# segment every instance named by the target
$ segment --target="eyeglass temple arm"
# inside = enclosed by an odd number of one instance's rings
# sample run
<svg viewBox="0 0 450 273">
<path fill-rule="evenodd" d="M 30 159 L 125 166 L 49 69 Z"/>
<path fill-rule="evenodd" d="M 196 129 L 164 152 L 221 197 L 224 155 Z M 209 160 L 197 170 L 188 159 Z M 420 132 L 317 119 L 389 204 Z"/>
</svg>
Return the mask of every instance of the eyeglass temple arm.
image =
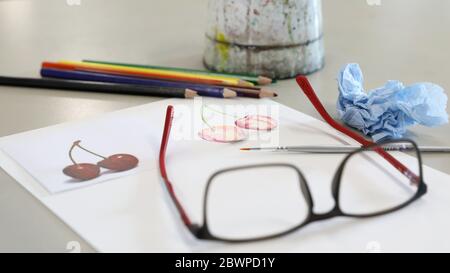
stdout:
<svg viewBox="0 0 450 273">
<path fill-rule="evenodd" d="M 377 144 L 366 139 L 359 134 L 349 129 L 337 122 L 331 117 L 322 104 L 316 94 L 308 79 L 304 76 L 297 76 L 296 80 L 298 84 L 308 98 L 324 120 L 331 126 L 335 129 L 343 133 L 357 141 L 365 147 Z M 408 178 L 416 185 L 418 185 L 420 181 L 419 177 L 411 171 L 405 166 L 382 148 L 375 148 L 376 152 L 377 152 L 382 156 L 398 170 Z"/>
<path fill-rule="evenodd" d="M 166 152 L 171 130 L 174 110 L 172 105 L 167 106 L 164 128 L 160 149 L 159 158 L 160 172 L 170 196 L 176 207 L 183 223 L 186 225 L 191 232 L 194 232 L 195 227 L 188 216 L 181 203 L 177 197 L 174 189 L 172 184 L 169 179 L 167 174 L 165 160 L 166 156 Z"/>
</svg>

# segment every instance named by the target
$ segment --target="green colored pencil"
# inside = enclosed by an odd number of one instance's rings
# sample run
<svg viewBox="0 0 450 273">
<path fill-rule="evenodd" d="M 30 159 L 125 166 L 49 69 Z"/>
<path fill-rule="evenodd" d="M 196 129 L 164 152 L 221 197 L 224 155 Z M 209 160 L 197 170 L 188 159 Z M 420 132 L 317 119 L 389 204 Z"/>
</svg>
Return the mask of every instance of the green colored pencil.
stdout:
<svg viewBox="0 0 450 273">
<path fill-rule="evenodd" d="M 140 68 L 158 69 L 162 70 L 175 71 L 195 74 L 199 74 L 211 76 L 223 76 L 227 77 L 240 79 L 246 81 L 251 82 L 257 85 L 265 85 L 276 82 L 268 77 L 260 76 L 254 76 L 242 75 L 227 73 L 221 73 L 213 72 L 202 70 L 185 68 L 169 67 L 158 66 L 150 65 L 144 65 L 124 63 L 111 62 L 92 60 L 83 60 L 83 62 L 101 64 L 113 65 L 129 67 Z"/>
</svg>

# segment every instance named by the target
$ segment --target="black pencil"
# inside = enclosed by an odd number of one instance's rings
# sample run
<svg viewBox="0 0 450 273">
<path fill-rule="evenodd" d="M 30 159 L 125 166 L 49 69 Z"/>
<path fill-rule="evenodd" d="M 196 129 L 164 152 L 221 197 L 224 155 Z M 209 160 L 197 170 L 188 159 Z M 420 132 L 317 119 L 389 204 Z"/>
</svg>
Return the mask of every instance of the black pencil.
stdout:
<svg viewBox="0 0 450 273">
<path fill-rule="evenodd" d="M 246 97 L 256 98 L 273 97 L 277 97 L 278 95 L 274 92 L 264 88 L 262 88 L 259 90 L 255 90 L 243 88 L 237 88 L 231 87 L 227 89 L 229 89 L 236 92 L 237 94 L 237 96 Z"/>
<path fill-rule="evenodd" d="M 6 77 L 0 76 L 0 85 L 9 86 L 34 88 L 53 89 L 78 91 L 87 92 L 94 92 L 118 94 L 143 95 L 148 96 L 169 97 L 188 98 L 196 97 L 197 92 L 193 90 L 182 88 L 177 88 L 159 87 L 135 85 L 123 84 L 116 84 L 98 83 L 79 81 L 60 80 L 37 78 L 28 78 Z"/>
</svg>

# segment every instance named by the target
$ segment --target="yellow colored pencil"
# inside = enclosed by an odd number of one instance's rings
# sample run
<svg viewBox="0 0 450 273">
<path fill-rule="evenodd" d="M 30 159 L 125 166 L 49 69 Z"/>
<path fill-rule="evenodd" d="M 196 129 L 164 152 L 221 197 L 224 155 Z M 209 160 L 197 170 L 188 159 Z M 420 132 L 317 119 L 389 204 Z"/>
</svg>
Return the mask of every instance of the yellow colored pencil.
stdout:
<svg viewBox="0 0 450 273">
<path fill-rule="evenodd" d="M 109 73 L 122 74 L 140 76 L 151 78 L 179 81 L 185 81 L 212 84 L 227 84 L 237 86 L 254 86 L 254 84 L 249 82 L 234 78 L 223 77 L 204 75 L 165 70 L 145 68 L 128 67 L 115 65 L 91 63 L 71 61 L 62 60 L 57 63 L 72 66 L 76 69 L 90 71 L 97 71 Z"/>
<path fill-rule="evenodd" d="M 175 71 L 193 74 L 199 74 L 203 75 L 227 77 L 231 78 L 235 78 L 250 82 L 256 85 L 266 85 L 277 82 L 276 80 L 264 76 L 244 75 L 239 74 L 222 72 L 201 70 L 201 69 L 186 68 L 176 67 L 171 67 L 151 65 L 135 64 L 114 62 L 93 60 L 83 60 L 83 62 L 91 63 L 106 64 L 122 66 L 130 67 L 143 68 L 149 68 L 154 69 Z"/>
</svg>

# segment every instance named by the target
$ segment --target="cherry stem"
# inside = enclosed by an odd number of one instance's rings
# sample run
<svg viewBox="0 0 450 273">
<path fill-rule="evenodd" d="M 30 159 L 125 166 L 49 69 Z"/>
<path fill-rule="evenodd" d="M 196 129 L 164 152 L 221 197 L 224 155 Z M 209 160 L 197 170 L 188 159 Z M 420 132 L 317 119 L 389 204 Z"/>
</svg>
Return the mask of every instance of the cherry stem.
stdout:
<svg viewBox="0 0 450 273">
<path fill-rule="evenodd" d="M 80 140 L 74 142 L 71 151 L 75 145 L 76 146 L 81 149 L 89 153 L 102 158 L 105 159 L 106 159 L 106 157 L 95 153 L 94 152 L 87 149 L 80 145 Z"/>
<path fill-rule="evenodd" d="M 204 114 L 205 114 L 205 110 L 204 112 L 206 106 L 202 105 L 201 112 L 201 117 L 203 122 L 213 131 L 215 131 L 215 129 L 208 123 L 206 118 Z"/>
<path fill-rule="evenodd" d="M 77 163 L 76 162 L 72 156 L 72 152 L 75 146 L 77 146 L 77 144 L 76 144 L 77 142 L 74 142 L 71 147 L 69 151 L 69 157 L 71 161 L 72 161 L 74 165 L 75 165 L 79 164 Z"/>
<path fill-rule="evenodd" d="M 239 118 L 239 116 L 238 115 L 234 115 L 230 114 L 224 112 L 213 108 L 207 105 L 202 106 L 206 108 L 207 108 L 211 111 L 227 116 L 229 116 L 235 118 Z"/>
</svg>

